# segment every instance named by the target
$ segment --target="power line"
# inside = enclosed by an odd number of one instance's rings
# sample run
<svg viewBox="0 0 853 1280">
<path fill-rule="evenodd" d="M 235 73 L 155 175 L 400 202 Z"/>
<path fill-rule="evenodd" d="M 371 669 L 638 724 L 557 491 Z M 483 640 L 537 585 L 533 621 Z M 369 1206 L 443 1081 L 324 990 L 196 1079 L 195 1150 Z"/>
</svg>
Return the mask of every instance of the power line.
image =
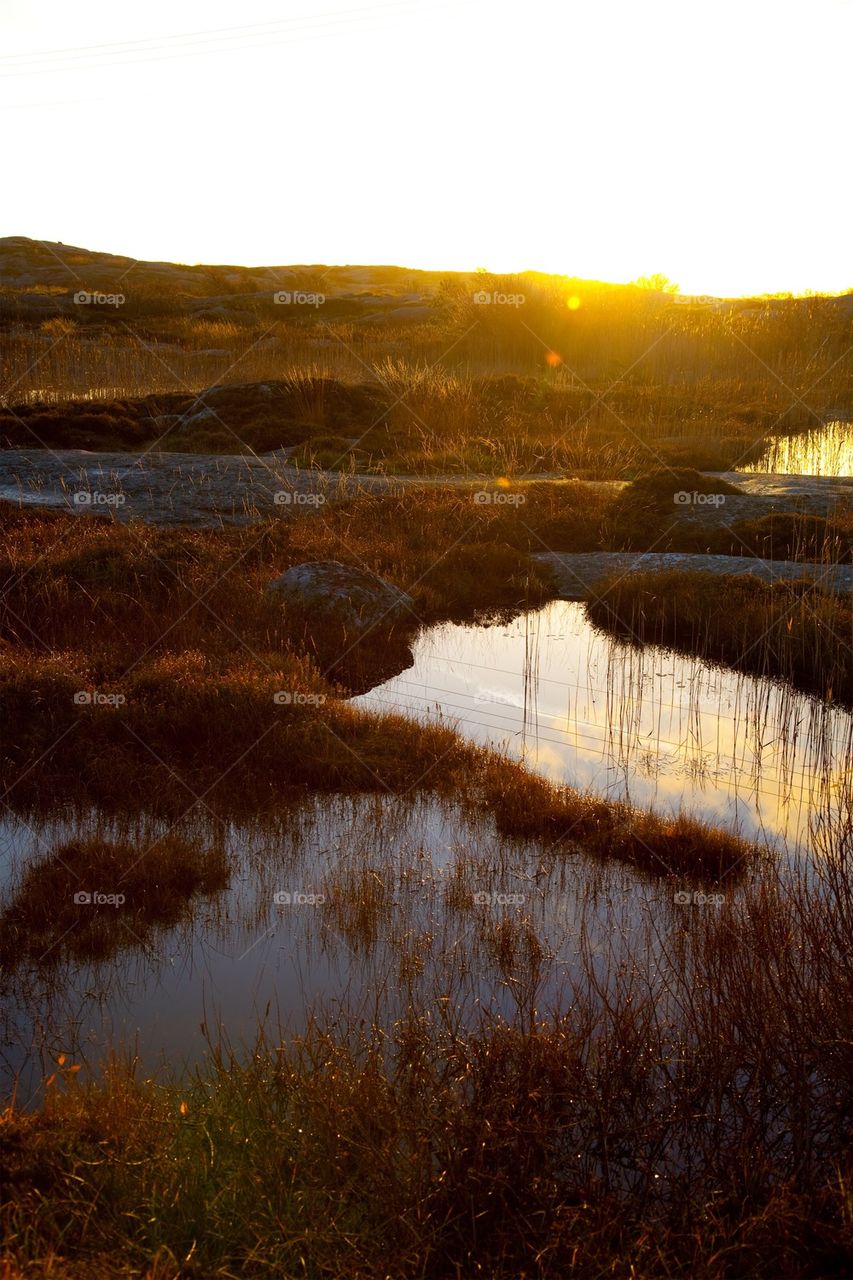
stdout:
<svg viewBox="0 0 853 1280">
<path fill-rule="evenodd" d="M 421 0 L 392 0 L 386 3 L 262 23 L 211 29 L 143 39 L 28 53 L 0 55 L 0 74 L 7 78 L 74 70 L 103 68 L 111 66 L 133 65 L 137 62 L 172 60 L 176 58 L 255 48 L 262 49 L 300 37 L 358 30 L 359 24 L 416 12 L 421 7 Z M 244 40 L 263 39 L 263 44 L 236 43 Z M 132 61 L 118 62 L 116 58 L 128 58 Z M 152 53 L 154 58 L 139 57 Z"/>
<path fill-rule="evenodd" d="M 515 737 L 525 734 L 549 745 L 576 747 L 604 761 L 608 754 L 608 739 L 612 738 L 612 731 L 588 721 L 581 721 L 571 730 L 563 730 L 554 725 L 546 726 L 562 736 L 550 737 L 540 729 L 538 719 L 528 729 L 528 723 L 506 725 L 487 723 L 468 714 L 469 708 L 456 703 L 443 702 L 427 694 L 406 693 L 405 697 L 424 704 L 422 711 L 435 707 L 440 715 L 445 708 L 463 713 L 460 717 L 448 716 L 448 719 L 462 719 L 466 724 L 475 725 L 489 733 L 499 733 Z M 746 777 L 750 793 L 783 803 L 792 799 L 797 792 L 801 802 L 812 795 L 813 789 L 806 784 L 814 775 L 805 767 L 801 770 L 781 768 L 777 770 L 778 791 L 772 791 L 760 785 L 757 779 Z M 717 753 L 716 762 L 725 767 L 730 765 L 731 771 L 745 773 L 747 767 L 735 756 Z M 405 705 L 388 698 L 366 695 L 372 700 L 368 705 L 378 704 L 392 707 L 399 712 Z M 654 746 L 664 745 L 679 751 L 684 750 L 686 744 L 657 737 Z M 481 713 L 500 720 L 509 718 L 501 712 L 478 707 Z M 612 768 L 630 768 L 626 759 L 622 762 L 614 760 Z M 459 692 L 433 687 L 434 691 L 459 696 Z M 579 729 L 602 730 L 598 734 L 581 733 Z M 402 680 L 405 685 L 416 682 Z M 643 744 L 637 740 L 637 746 L 641 748 Z M 416 705 L 411 710 L 418 712 Z M 579 744 L 590 743 L 589 747 Z M 789 794 L 783 794 L 783 787 Z"/>
</svg>

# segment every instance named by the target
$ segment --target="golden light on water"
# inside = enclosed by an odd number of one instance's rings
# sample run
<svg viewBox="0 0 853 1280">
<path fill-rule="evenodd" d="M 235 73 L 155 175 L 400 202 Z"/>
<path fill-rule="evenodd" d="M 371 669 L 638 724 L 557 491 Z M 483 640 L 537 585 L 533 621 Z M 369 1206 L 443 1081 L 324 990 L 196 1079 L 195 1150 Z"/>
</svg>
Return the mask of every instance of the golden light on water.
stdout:
<svg viewBox="0 0 853 1280">
<path fill-rule="evenodd" d="M 782 474 L 831 477 L 853 477 L 853 424 L 835 421 L 801 434 L 777 437 L 758 461 L 740 468 L 744 472 L 756 474 Z"/>
</svg>

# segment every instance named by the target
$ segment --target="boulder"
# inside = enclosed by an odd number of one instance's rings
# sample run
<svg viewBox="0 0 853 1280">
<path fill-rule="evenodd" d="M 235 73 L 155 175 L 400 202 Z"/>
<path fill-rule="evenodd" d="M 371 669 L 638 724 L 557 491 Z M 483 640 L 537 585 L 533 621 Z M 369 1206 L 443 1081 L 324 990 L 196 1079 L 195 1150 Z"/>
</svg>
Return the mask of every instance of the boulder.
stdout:
<svg viewBox="0 0 853 1280">
<path fill-rule="evenodd" d="M 412 600 L 405 592 L 368 571 L 333 561 L 323 562 L 307 562 L 293 567 L 269 584 L 267 589 L 281 599 L 282 603 L 302 615 L 321 624 L 338 623 L 348 633 L 361 634 L 373 627 L 387 629 L 403 619 L 415 621 L 411 612 Z"/>
</svg>

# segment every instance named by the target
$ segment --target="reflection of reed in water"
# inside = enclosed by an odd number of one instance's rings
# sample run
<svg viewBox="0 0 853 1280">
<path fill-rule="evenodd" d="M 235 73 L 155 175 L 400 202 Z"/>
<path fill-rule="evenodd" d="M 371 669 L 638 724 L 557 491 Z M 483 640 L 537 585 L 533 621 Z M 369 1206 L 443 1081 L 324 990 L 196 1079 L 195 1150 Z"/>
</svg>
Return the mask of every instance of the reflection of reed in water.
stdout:
<svg viewBox="0 0 853 1280">
<path fill-rule="evenodd" d="M 794 833 L 803 830 L 812 811 L 832 810 L 840 789 L 848 782 L 853 761 L 853 716 L 846 710 L 791 690 L 787 686 L 717 669 L 654 649 L 649 650 L 610 641 L 607 646 L 604 680 L 606 692 L 604 715 L 607 768 L 620 771 L 630 786 L 631 775 L 648 771 L 652 757 L 659 773 L 666 771 L 688 778 L 698 786 L 723 784 L 734 802 L 741 801 L 787 814 Z"/>
<path fill-rule="evenodd" d="M 756 462 L 745 465 L 739 469 L 746 473 L 806 475 L 830 477 L 853 477 L 853 427 L 849 422 L 833 421 L 823 426 L 794 435 L 783 436 L 772 439 L 764 454 Z"/>
<path fill-rule="evenodd" d="M 462 822 L 457 810 L 435 803 L 339 797 L 312 803 L 285 822 L 265 821 L 252 828 L 231 828 L 227 851 L 232 883 L 228 891 L 198 905 L 196 914 L 146 940 L 132 940 L 105 963 L 62 950 L 54 964 L 22 963 L 6 976 L 2 1052 L 7 1073 L 35 1077 L 59 1050 L 93 1070 L 110 1046 L 121 1051 L 138 1048 L 147 1063 L 165 1056 L 191 1062 L 204 1051 L 199 1028 L 251 1039 L 261 1025 L 287 1036 L 303 1031 L 310 1014 L 344 1008 L 400 1016 L 414 1001 L 428 1005 L 456 991 L 463 1020 L 486 1008 L 506 1017 L 523 1004 L 531 1011 L 529 985 L 518 973 L 537 969 L 536 989 L 556 996 L 582 951 L 576 930 L 593 931 L 602 947 L 616 907 L 625 939 L 644 916 L 636 904 L 659 891 L 635 874 L 604 868 L 581 857 L 497 837 L 488 818 Z M 95 828 L 115 840 L 127 839 L 127 824 L 108 825 L 91 813 L 83 823 L 44 825 L 39 839 L 52 844 L 83 838 Z M 194 820 L 191 837 L 203 848 L 219 824 Z M 155 823 L 144 831 L 148 841 L 164 835 Z M 293 901 L 279 904 L 284 890 Z M 297 904 L 297 895 L 317 900 Z"/>
<path fill-rule="evenodd" d="M 534 755 L 538 747 L 538 695 L 540 660 L 539 628 L 542 617 L 541 613 L 526 611 L 521 620 L 524 630 L 524 650 L 522 670 L 523 707 L 522 728 L 522 746 L 525 747 L 528 732 L 532 729 L 534 741 Z"/>
</svg>

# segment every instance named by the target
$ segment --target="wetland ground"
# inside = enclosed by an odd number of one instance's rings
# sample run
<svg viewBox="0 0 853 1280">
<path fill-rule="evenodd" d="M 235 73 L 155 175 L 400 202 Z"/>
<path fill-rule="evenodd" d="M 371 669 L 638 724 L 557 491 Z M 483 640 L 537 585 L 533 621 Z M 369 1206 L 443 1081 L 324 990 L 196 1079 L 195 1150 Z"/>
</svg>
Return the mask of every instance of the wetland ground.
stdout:
<svg viewBox="0 0 853 1280">
<path fill-rule="evenodd" d="M 257 269 L 229 282 L 209 269 L 135 264 L 122 313 L 77 307 L 44 247 L 19 239 L 0 242 L 0 436 L 0 707 L 3 717 L 0 843 L 0 1057 L 5 1091 L 0 1226 L 8 1276 L 498 1277 L 823 1277 L 853 1273 L 851 862 L 853 855 L 853 530 L 849 297 L 682 302 L 652 289 L 577 281 L 327 268 L 325 309 L 294 317 L 272 293 L 314 287 L 306 268 Z M 282 606 L 268 585 L 293 566 L 331 562 L 381 578 L 408 594 L 402 612 L 370 621 Z M 91 288 L 104 290 L 129 263 L 78 251 Z M 477 306 L 475 294 L 524 288 L 526 310 Z"/>
</svg>

